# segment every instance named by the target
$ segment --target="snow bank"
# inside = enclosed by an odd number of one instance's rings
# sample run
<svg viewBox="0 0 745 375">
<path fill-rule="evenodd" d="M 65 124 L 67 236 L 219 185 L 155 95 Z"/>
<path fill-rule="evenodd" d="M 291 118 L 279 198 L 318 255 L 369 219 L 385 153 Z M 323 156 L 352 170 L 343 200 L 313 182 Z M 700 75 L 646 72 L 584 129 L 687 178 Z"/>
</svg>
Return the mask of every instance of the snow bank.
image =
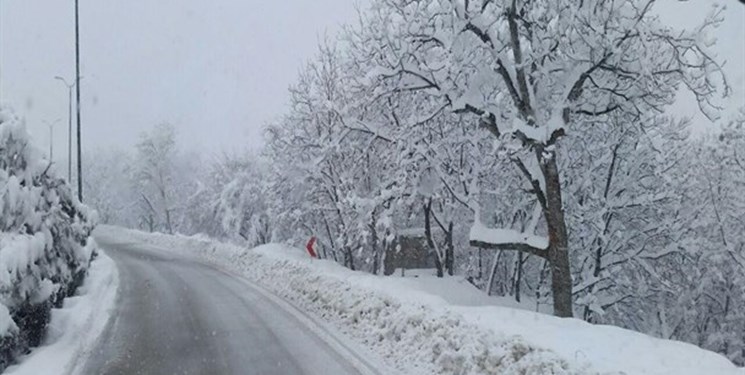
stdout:
<svg viewBox="0 0 745 375">
<path fill-rule="evenodd" d="M 96 258 L 91 264 L 86 280 L 79 290 L 79 294 L 65 299 L 63 308 L 53 309 L 47 337 L 43 346 L 33 350 L 31 354 L 21 359 L 20 365 L 9 367 L 5 373 L 15 375 L 78 374 L 87 357 L 93 352 L 97 340 L 103 331 L 114 308 L 118 283 L 118 272 L 115 264 L 106 254 L 99 252 Z"/>
<path fill-rule="evenodd" d="M 307 311 L 311 311 L 391 362 L 389 364 L 407 374 L 610 374 L 699 375 L 703 374 L 742 375 L 745 370 L 737 368 L 723 357 L 688 344 L 657 339 L 641 334 L 613 327 L 591 325 L 579 320 L 558 318 L 522 310 L 490 305 L 485 299 L 480 298 L 458 279 L 431 280 L 436 287 L 425 286 L 426 278 L 379 277 L 349 270 L 329 261 L 310 260 L 303 251 L 280 245 L 269 245 L 250 250 L 216 242 L 200 237 L 181 237 L 128 231 L 107 227 L 102 229 L 107 236 L 118 236 L 130 241 L 144 242 L 161 249 L 189 253 L 223 268 L 238 272 Z"/>
</svg>

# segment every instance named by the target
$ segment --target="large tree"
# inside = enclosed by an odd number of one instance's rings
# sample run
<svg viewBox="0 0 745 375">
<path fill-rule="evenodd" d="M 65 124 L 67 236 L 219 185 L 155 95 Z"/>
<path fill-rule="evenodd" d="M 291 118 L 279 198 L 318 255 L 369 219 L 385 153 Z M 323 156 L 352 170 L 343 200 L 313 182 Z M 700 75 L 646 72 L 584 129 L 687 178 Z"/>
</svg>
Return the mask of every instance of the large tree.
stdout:
<svg viewBox="0 0 745 375">
<path fill-rule="evenodd" d="M 546 238 L 511 230 L 485 228 L 478 202 L 471 202 L 476 218 L 471 244 L 485 248 L 517 250 L 546 259 L 550 263 L 554 311 L 557 316 L 568 317 L 573 315 L 568 233 L 560 170 L 561 140 L 569 131 L 581 135 L 584 128 L 608 121 L 613 115 L 631 121 L 641 121 L 672 103 L 679 88 L 683 85 L 694 94 L 705 114 L 715 117 L 716 109 L 711 100 L 723 79 L 719 65 L 708 53 L 703 35 L 719 21 L 715 13 L 699 29 L 688 32 L 677 32 L 663 25 L 650 11 L 654 1 L 625 0 L 606 2 L 537 0 L 490 1 L 449 0 L 427 1 L 376 0 L 356 47 L 366 49 L 378 65 L 373 77 L 398 81 L 399 91 L 421 91 L 437 99 L 443 107 L 455 112 L 473 114 L 483 129 L 493 136 L 524 177 L 524 181 L 540 205 Z"/>
</svg>

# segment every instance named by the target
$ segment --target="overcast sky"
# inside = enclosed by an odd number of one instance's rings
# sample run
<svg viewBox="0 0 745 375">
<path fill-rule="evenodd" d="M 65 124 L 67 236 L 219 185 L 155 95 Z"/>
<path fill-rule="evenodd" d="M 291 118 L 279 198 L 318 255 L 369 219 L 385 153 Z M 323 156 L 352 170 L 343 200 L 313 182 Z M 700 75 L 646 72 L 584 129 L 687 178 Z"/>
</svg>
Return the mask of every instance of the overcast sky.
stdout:
<svg viewBox="0 0 745 375">
<path fill-rule="evenodd" d="M 349 0 L 290 0 L 276 1 L 234 0 L 80 0 L 84 142 L 86 146 L 132 145 L 142 131 L 159 122 L 170 122 L 176 125 L 184 142 L 202 145 L 206 150 L 231 149 L 260 145 L 261 125 L 283 111 L 287 99 L 287 88 L 295 79 L 301 64 L 315 53 L 317 42 L 327 32 L 331 34 L 343 23 L 357 18 L 354 3 Z M 48 143 L 47 129 L 41 122 L 63 119 L 58 126 L 60 134 L 55 143 L 61 149 L 66 144 L 67 108 L 67 88 L 53 77 L 60 74 L 71 80 L 74 75 L 74 23 L 73 0 L 0 0 L 0 54 L 3 100 L 12 104 L 18 113 L 26 117 L 28 126 L 41 146 Z"/>
<path fill-rule="evenodd" d="M 260 146 L 262 125 L 284 111 L 288 97 L 287 88 L 295 79 L 301 64 L 315 53 L 317 42 L 326 33 L 333 34 L 342 23 L 354 21 L 357 16 L 353 0 L 80 0 L 83 92 L 84 145 L 130 147 L 140 133 L 158 122 L 172 122 L 179 129 L 181 141 L 190 147 L 198 146 L 209 152 Z M 62 120 L 56 125 L 55 146 L 60 151 L 66 143 L 67 89 L 53 76 L 60 75 L 72 79 L 74 71 L 73 0 L 0 0 L 0 51 L 2 100 L 9 103 L 27 119 L 29 128 L 40 146 L 47 147 L 48 137 L 44 121 Z M 719 44 L 716 50 L 727 64 L 731 84 L 736 90 L 730 106 L 745 105 L 745 72 L 745 7 L 733 0 L 719 1 L 729 3 L 726 22 L 718 33 Z M 675 27 L 691 27 L 701 21 L 713 0 L 660 0 L 656 10 Z M 684 100 L 676 108 L 679 113 L 695 114 L 694 106 Z"/>
</svg>

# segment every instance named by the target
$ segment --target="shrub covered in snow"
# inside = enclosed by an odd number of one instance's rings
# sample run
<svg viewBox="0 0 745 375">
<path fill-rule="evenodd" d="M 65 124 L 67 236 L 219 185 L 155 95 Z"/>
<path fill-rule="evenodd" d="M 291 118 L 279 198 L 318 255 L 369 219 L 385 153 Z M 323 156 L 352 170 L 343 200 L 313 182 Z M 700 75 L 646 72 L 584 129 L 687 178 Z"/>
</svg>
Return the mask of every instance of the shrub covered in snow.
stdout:
<svg viewBox="0 0 745 375">
<path fill-rule="evenodd" d="M 91 212 L 75 198 L 69 185 L 62 179 L 55 176 L 48 161 L 43 159 L 40 152 L 31 145 L 24 123 L 7 108 L 0 108 L 0 371 L 6 367 L 19 355 L 27 352 L 29 348 L 41 344 L 52 306 L 60 306 L 63 299 L 72 294 L 81 283 L 90 262 L 94 249 L 94 243 L 88 239 L 94 224 Z"/>
</svg>

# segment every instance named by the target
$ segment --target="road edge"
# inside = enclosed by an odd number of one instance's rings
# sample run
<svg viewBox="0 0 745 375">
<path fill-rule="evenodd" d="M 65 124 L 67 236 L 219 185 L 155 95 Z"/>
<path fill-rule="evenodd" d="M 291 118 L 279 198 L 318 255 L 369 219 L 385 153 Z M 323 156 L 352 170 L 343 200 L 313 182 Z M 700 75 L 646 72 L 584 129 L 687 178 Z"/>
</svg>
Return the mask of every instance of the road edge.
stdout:
<svg viewBox="0 0 745 375">
<path fill-rule="evenodd" d="M 384 369 L 380 369 L 367 360 L 359 352 L 362 348 L 355 348 L 343 341 L 342 337 L 346 337 L 342 332 L 335 332 L 335 329 L 311 314 L 302 310 L 300 307 L 276 294 L 258 283 L 239 273 L 229 269 L 225 269 L 213 263 L 209 262 L 194 256 L 195 261 L 201 264 L 242 282 L 249 287 L 292 316 L 315 334 L 320 339 L 344 358 L 349 361 L 352 366 L 363 375 L 399 375 L 396 371 L 388 368 Z"/>
</svg>

